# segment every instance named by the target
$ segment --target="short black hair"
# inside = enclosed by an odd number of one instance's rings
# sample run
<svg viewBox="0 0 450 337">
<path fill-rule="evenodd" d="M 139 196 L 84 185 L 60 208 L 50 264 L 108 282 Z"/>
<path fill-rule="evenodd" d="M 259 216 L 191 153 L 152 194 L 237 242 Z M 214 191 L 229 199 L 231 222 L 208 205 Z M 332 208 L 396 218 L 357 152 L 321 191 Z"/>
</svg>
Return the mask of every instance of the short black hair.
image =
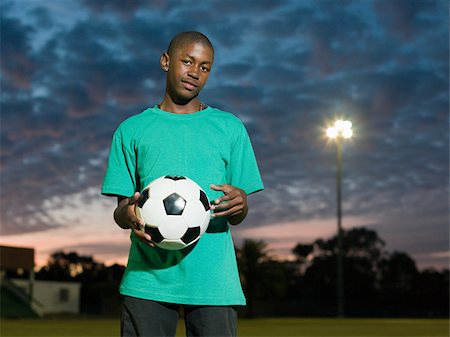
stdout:
<svg viewBox="0 0 450 337">
<path fill-rule="evenodd" d="M 174 50 L 180 48 L 188 43 L 200 43 L 207 46 L 211 49 L 214 55 L 214 49 L 212 44 L 208 38 L 202 33 L 195 31 L 188 31 L 184 32 L 181 32 L 174 36 L 170 42 L 168 47 L 167 52 L 170 56 L 174 51 Z"/>
</svg>

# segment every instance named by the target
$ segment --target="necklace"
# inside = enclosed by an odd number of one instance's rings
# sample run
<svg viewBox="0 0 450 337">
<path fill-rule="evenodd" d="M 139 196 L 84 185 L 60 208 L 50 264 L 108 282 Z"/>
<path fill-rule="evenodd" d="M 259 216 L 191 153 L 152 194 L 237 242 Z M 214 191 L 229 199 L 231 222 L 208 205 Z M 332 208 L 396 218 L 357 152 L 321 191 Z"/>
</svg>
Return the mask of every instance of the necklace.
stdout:
<svg viewBox="0 0 450 337">
<path fill-rule="evenodd" d="M 198 112 L 202 111 L 206 106 L 204 107 L 202 103 L 203 102 L 199 102 L 199 108 Z M 161 108 L 161 106 L 162 102 L 158 104 L 157 105 L 157 106 L 160 110 Z"/>
</svg>

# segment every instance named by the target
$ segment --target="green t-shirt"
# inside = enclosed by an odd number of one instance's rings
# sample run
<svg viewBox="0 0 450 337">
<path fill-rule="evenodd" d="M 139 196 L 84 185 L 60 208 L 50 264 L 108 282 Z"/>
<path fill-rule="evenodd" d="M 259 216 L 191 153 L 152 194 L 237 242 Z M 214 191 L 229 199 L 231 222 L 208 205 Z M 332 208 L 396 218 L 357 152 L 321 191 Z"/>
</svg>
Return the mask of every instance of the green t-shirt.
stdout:
<svg viewBox="0 0 450 337">
<path fill-rule="evenodd" d="M 125 120 L 114 133 L 108 164 L 101 192 L 106 195 L 119 195 L 129 197 L 136 191 L 140 191 L 156 178 L 166 175 L 179 175 L 186 176 L 198 183 L 206 192 L 210 200 L 214 200 L 223 193 L 210 189 L 210 184 L 229 184 L 241 188 L 248 194 L 264 189 L 249 137 L 245 128 L 240 120 L 232 114 L 210 107 L 192 114 L 174 114 L 163 111 L 155 106 Z M 120 288 L 121 294 L 140 298 L 172 303 L 198 305 L 244 305 L 245 301 L 240 282 L 237 266 L 234 246 L 228 224 L 225 218 L 212 219 L 207 231 L 195 245 L 179 251 L 171 251 L 150 247 L 144 244 L 131 234 L 131 245 L 127 267 Z"/>
</svg>

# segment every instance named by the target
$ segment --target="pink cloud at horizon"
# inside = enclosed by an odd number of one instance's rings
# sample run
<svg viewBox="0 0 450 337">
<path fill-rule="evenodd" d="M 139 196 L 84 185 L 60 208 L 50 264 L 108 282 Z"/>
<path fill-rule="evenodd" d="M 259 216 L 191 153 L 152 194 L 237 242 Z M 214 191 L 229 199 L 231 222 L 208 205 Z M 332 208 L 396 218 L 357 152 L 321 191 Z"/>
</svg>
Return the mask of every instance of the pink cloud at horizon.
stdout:
<svg viewBox="0 0 450 337">
<path fill-rule="evenodd" d="M 269 254 L 279 259 L 285 259 L 292 260 L 294 256 L 291 251 L 298 243 L 307 244 L 313 243 L 316 239 L 327 239 L 336 235 L 337 229 L 336 218 L 314 218 L 316 219 L 300 220 L 283 223 L 270 224 L 259 227 L 245 227 L 245 224 L 234 229 L 235 242 L 239 246 L 244 239 L 262 240 L 267 243 Z M 385 241 L 387 251 L 392 252 L 404 249 L 398 247 L 401 242 L 393 242 L 385 240 L 384 228 L 377 228 L 378 219 L 375 216 L 371 217 L 350 216 L 343 218 L 343 226 L 344 230 L 359 227 L 365 227 L 376 231 L 381 239 Z M 432 267 L 440 269 L 444 268 L 448 268 L 448 263 L 450 256 L 450 250 L 437 250 L 429 252 L 417 253 L 405 252 L 411 255 L 416 262 L 419 269 L 428 268 Z"/>
<path fill-rule="evenodd" d="M 106 264 L 111 264 L 115 263 L 126 264 L 126 258 L 128 253 L 129 237 L 129 232 L 122 230 L 115 225 L 113 218 L 113 211 L 116 201 L 112 198 L 106 198 L 100 195 L 96 189 L 90 189 L 83 192 L 65 196 L 56 200 L 50 199 L 46 202 L 46 211 L 50 219 L 55 219 L 59 226 L 45 231 L 33 232 L 4 236 L 0 239 L 0 245 L 35 248 L 35 263 L 37 267 L 47 264 L 48 258 L 51 254 L 58 251 L 71 252 L 76 252 L 81 255 L 93 256 L 97 260 Z"/>
<path fill-rule="evenodd" d="M 83 192 L 65 196 L 56 200 L 49 199 L 47 203 L 47 210 L 50 218 L 60 220 L 59 227 L 39 232 L 33 232 L 4 236 L 0 241 L 0 245 L 35 248 L 35 261 L 37 268 L 47 264 L 49 256 L 56 251 L 73 252 L 86 256 L 93 256 L 95 260 L 110 265 L 117 263 L 126 266 L 130 242 L 129 231 L 124 231 L 115 225 L 112 215 L 116 202 L 114 198 L 106 198 L 100 195 L 96 189 L 89 189 Z M 255 227 L 245 223 L 231 228 L 236 246 L 240 246 L 245 238 L 266 241 L 270 253 L 273 257 L 281 259 L 293 259 L 291 251 L 298 243 L 311 243 L 320 238 L 329 239 L 337 233 L 336 217 L 329 217 L 268 224 Z M 448 251 L 435 250 L 429 253 L 416 252 L 413 256 L 417 261 L 419 267 L 440 266 L 445 267 L 450 255 Z M 343 228 L 367 227 L 376 230 L 381 239 L 386 239 L 382 228 L 377 228 L 376 224 L 381 222 L 374 216 L 349 216 L 343 218 Z M 402 242 L 395 242 L 386 241 L 386 248 L 390 251 Z"/>
<path fill-rule="evenodd" d="M 243 239 L 252 239 L 265 241 L 268 245 L 269 252 L 277 258 L 285 258 L 290 259 L 294 256 L 290 251 L 299 243 L 309 244 L 320 238 L 329 238 L 337 234 L 336 218 L 313 218 L 315 219 L 299 220 L 290 222 L 265 225 L 260 227 L 245 227 L 245 225 L 238 227 L 234 230 L 236 241 L 240 243 Z M 348 229 L 356 227 L 370 226 L 377 222 L 375 219 L 366 217 L 358 217 L 346 217 L 343 225 L 344 229 Z"/>
</svg>

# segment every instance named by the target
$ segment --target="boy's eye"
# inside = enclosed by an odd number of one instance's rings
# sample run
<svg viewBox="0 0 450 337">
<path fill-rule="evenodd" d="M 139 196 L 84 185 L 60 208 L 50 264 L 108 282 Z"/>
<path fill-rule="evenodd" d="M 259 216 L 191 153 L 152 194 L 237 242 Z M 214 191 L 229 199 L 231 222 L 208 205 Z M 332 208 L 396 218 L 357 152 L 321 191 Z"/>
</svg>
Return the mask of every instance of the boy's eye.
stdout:
<svg viewBox="0 0 450 337">
<path fill-rule="evenodd" d="M 182 64 L 189 65 L 191 64 L 191 61 L 189 60 L 183 60 L 182 62 L 184 63 Z"/>
<path fill-rule="evenodd" d="M 201 67 L 201 70 L 204 72 L 209 72 L 209 68 L 207 67 Z"/>
</svg>

